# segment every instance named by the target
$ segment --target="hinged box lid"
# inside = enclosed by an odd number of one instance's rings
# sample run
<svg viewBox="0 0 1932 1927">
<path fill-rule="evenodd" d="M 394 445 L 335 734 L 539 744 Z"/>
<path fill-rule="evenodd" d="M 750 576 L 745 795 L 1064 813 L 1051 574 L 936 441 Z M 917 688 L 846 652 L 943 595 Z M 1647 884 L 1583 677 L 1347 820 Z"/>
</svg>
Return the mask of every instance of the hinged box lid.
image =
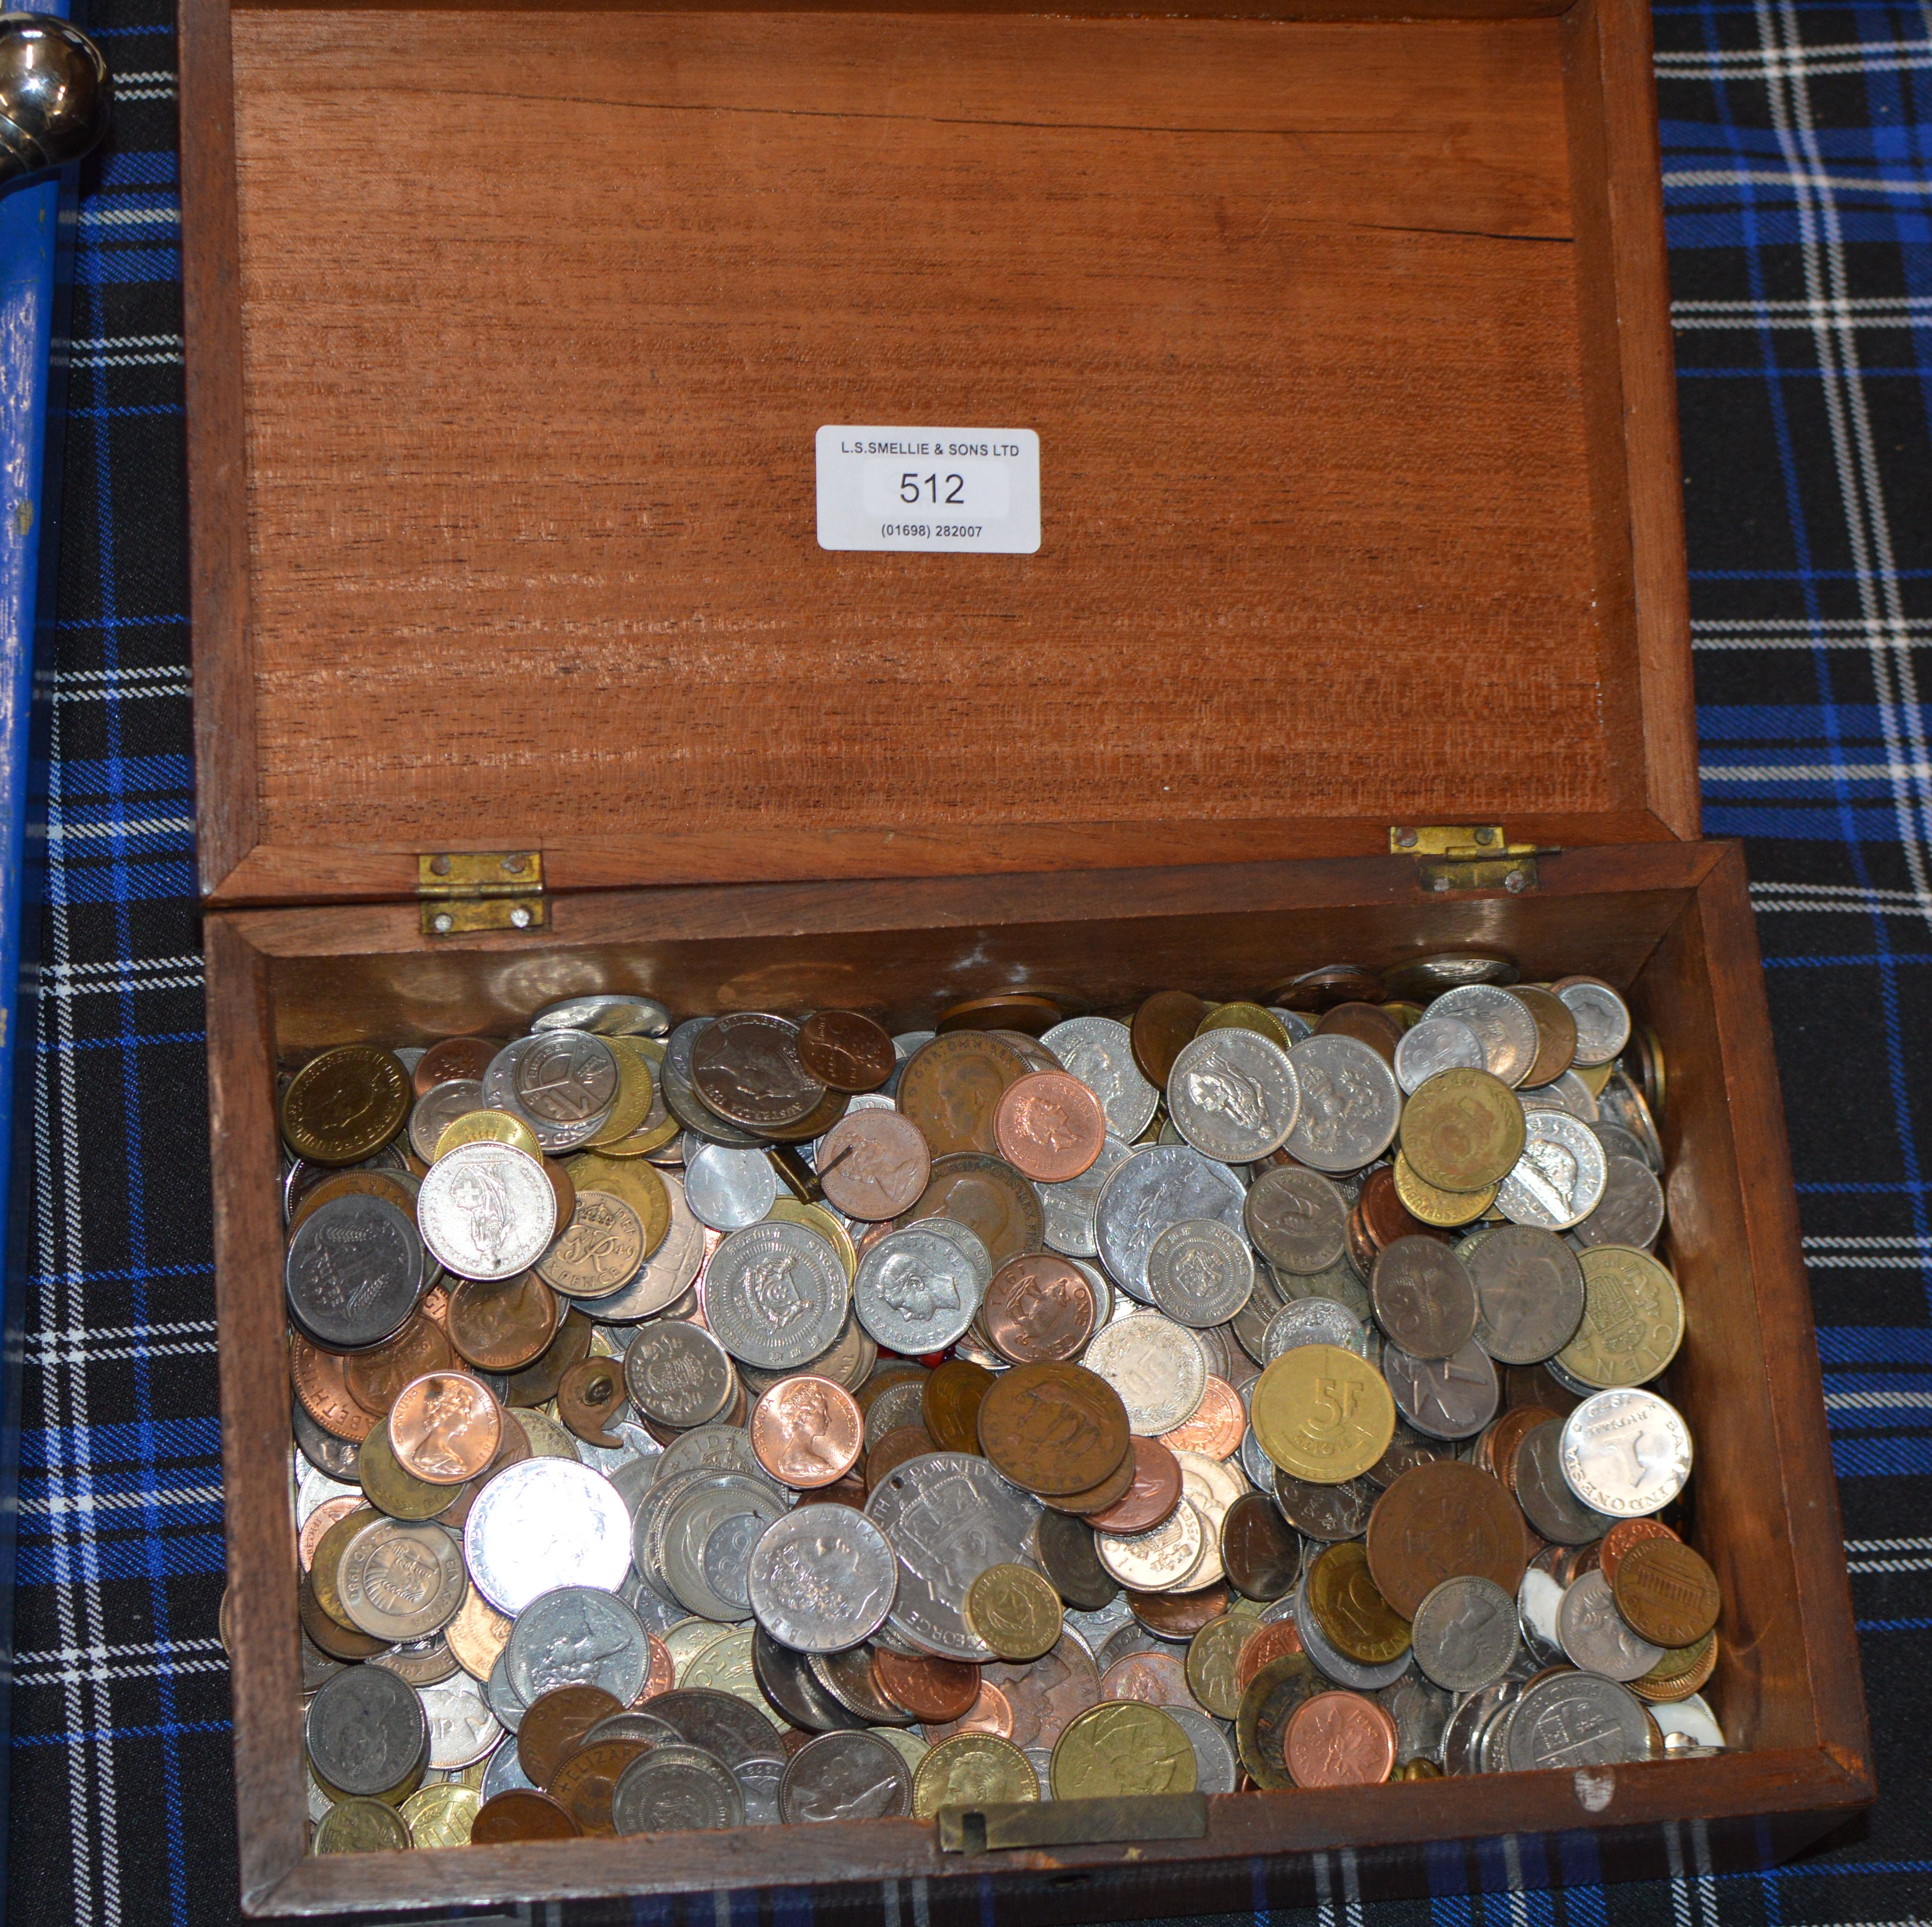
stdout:
<svg viewBox="0 0 1932 1927">
<path fill-rule="evenodd" d="M 545 889 L 1386 852 L 1391 825 L 1486 823 L 1536 847 L 1695 836 L 1697 818 L 1679 496 L 1647 22 L 1633 0 L 1490 18 L 1486 0 L 1341 19 L 254 5 L 189 0 L 183 29 L 190 426 L 202 884 L 218 902 L 409 897 L 430 853 L 541 852 Z M 875 553 L 818 546 L 814 439 L 832 423 L 1037 434 L 1041 538 L 1036 553 Z"/>
</svg>

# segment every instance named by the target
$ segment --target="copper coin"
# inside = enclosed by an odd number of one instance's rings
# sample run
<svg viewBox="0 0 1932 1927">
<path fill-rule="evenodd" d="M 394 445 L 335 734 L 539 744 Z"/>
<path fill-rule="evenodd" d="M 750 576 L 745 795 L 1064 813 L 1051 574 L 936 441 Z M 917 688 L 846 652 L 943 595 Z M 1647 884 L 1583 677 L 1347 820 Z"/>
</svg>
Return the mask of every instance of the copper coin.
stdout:
<svg viewBox="0 0 1932 1927">
<path fill-rule="evenodd" d="M 329 1658 L 346 1663 L 365 1661 L 388 1650 L 390 1644 L 344 1626 L 323 1609 L 316 1596 L 312 1573 L 302 1578 L 298 1593 L 298 1614 L 303 1632 L 311 1643 Z"/>
<path fill-rule="evenodd" d="M 516 1737 L 519 1761 L 527 1778 L 539 1786 L 548 1787 L 556 1770 L 594 1725 L 624 1709 L 612 1694 L 592 1685 L 573 1684 L 556 1688 L 542 1695 L 526 1708 Z"/>
<path fill-rule="evenodd" d="M 548 1346 L 535 1360 L 511 1374 L 508 1403 L 530 1407 L 542 1404 L 555 1396 L 566 1370 L 589 1353 L 593 1334 L 592 1322 L 580 1311 L 573 1308 L 565 1313 Z"/>
<path fill-rule="evenodd" d="M 1448 1242 L 1445 1233 L 1424 1224 L 1407 1210 L 1397 1194 L 1393 1165 L 1378 1165 L 1364 1182 L 1358 1206 L 1366 1233 L 1377 1251 L 1403 1236 L 1422 1236 L 1437 1242 Z"/>
<path fill-rule="evenodd" d="M 1030 1073 L 1025 1060 L 1011 1045 L 976 1031 L 965 1030 L 936 1037 L 914 1053 L 902 1071 L 897 1091 L 898 1108 L 918 1126 L 934 1158 L 968 1151 L 989 1155 L 997 1149 L 993 1125 L 999 1101 L 1007 1087 Z"/>
<path fill-rule="evenodd" d="M 998 1102 L 994 1122 L 995 1144 L 1000 1157 L 1036 1184 L 1069 1182 L 1090 1168 L 1104 1147 L 1107 1122 L 1099 1098 L 1088 1085 L 1063 1071 L 1034 1071 L 1009 1086 Z"/>
<path fill-rule="evenodd" d="M 947 1722 L 923 1724 L 923 1736 L 931 1745 L 961 1732 L 988 1733 L 1006 1740 L 1011 1738 L 1013 1723 L 1010 1704 L 1001 1689 L 986 1682 L 982 1677 L 976 1686 L 974 1700 L 968 1713 Z"/>
<path fill-rule="evenodd" d="M 930 1179 L 932 1161 L 926 1138 L 914 1120 L 897 1112 L 872 1108 L 851 1112 L 832 1127 L 820 1143 L 814 1174 L 828 1203 L 848 1216 L 874 1223 L 893 1218 L 916 1206 Z"/>
<path fill-rule="evenodd" d="M 984 1244 L 996 1267 L 1023 1254 L 1044 1248 L 1044 1212 L 1037 1189 L 1012 1167 L 997 1157 L 968 1152 L 936 1158 L 926 1191 L 901 1221 L 909 1223 L 941 1215 L 972 1230 Z"/>
<path fill-rule="evenodd" d="M 1210 1373 L 1202 1403 L 1193 1416 L 1180 1426 L 1160 1436 L 1160 1441 L 1172 1451 L 1193 1450 L 1219 1460 L 1228 1460 L 1238 1450 L 1246 1428 L 1246 1415 L 1239 1392 L 1224 1378 Z"/>
<path fill-rule="evenodd" d="M 1566 1416 L 1581 1401 L 1577 1395 L 1561 1385 L 1543 1364 L 1527 1366 L 1509 1365 L 1505 1374 L 1504 1404 L 1508 1407 L 1529 1404 L 1540 1407 L 1559 1416 Z"/>
<path fill-rule="evenodd" d="M 620 1362 L 594 1353 L 576 1362 L 562 1373 L 556 1395 L 558 1417 L 578 1438 L 605 1449 L 622 1449 L 625 1440 L 608 1429 L 611 1420 L 624 1414 L 627 1401 Z"/>
<path fill-rule="evenodd" d="M 1296 1785 L 1305 1788 L 1378 1785 L 1388 1779 L 1394 1767 L 1397 1737 L 1394 1720 L 1382 1707 L 1358 1693 L 1335 1691 L 1318 1694 L 1299 1706 L 1287 1725 L 1284 1749 L 1286 1766 Z"/>
<path fill-rule="evenodd" d="M 289 1335 L 290 1376 L 296 1395 L 311 1420 L 332 1437 L 358 1445 L 378 1420 L 350 1395 L 346 1383 L 346 1358 L 343 1355 L 326 1351 L 291 1329 Z"/>
<path fill-rule="evenodd" d="M 1114 1473 L 1094 1486 L 1079 1492 L 1062 1495 L 1039 1495 L 1042 1503 L 1053 1511 L 1082 1517 L 1105 1510 L 1127 1496 L 1132 1485 L 1135 1467 L 1135 1458 L 1130 1449 Z"/>
<path fill-rule="evenodd" d="M 984 1367 L 965 1360 L 953 1359 L 941 1364 L 927 1379 L 922 1389 L 921 1408 L 926 1429 L 941 1451 L 980 1454 L 977 1420 L 980 1404 L 994 1383 L 994 1375 Z"/>
<path fill-rule="evenodd" d="M 808 1374 L 783 1378 L 763 1392 L 752 1410 L 749 1429 L 752 1448 L 760 1463 L 774 1479 L 794 1489 L 809 1490 L 830 1485 L 845 1476 L 857 1461 L 862 1446 L 863 1420 L 852 1395 L 830 1380 Z"/>
<path fill-rule="evenodd" d="M 716 1017 L 698 1035 L 689 1058 L 692 1083 L 699 1098 L 719 1116 L 741 1128 L 761 1133 L 796 1125 L 817 1109 L 826 1095 L 825 1087 L 807 1072 L 798 1054 L 798 1028 L 787 1019 L 762 1012 L 738 1011 Z"/>
<path fill-rule="evenodd" d="M 1071 1360 L 1083 1350 L 1094 1329 L 1096 1308 L 1093 1287 L 1075 1264 L 1054 1253 L 1031 1253 L 1010 1260 L 996 1272 L 987 1290 L 980 1317 L 987 1336 L 1000 1355 L 1015 1364 Z"/>
<path fill-rule="evenodd" d="M 941 1034 L 964 1031 L 1017 1030 L 1036 1037 L 1063 1020 L 1066 1013 L 1058 1002 L 1046 996 L 1027 993 L 1008 993 L 973 999 L 953 1006 L 939 1017 L 934 1028 Z"/>
<path fill-rule="evenodd" d="M 1572 1066 L 1578 1040 L 1575 1017 L 1563 1000 L 1551 991 L 1536 986 L 1518 984 L 1509 987 L 1509 993 L 1528 1008 L 1537 1027 L 1538 1042 L 1536 1056 L 1520 1082 L 1525 1089 L 1548 1084 Z"/>
<path fill-rule="evenodd" d="M 656 1633 L 647 1632 L 647 1666 L 645 1680 L 632 1705 L 640 1708 L 650 1699 L 673 1689 L 675 1684 L 675 1664 L 667 1644 Z"/>
<path fill-rule="evenodd" d="M 862 1512 L 868 1498 L 868 1488 L 862 1473 L 856 1470 L 831 1485 L 818 1491 L 815 1503 L 841 1504 Z"/>
<path fill-rule="evenodd" d="M 1624 1549 L 1616 1564 L 1611 1587 L 1616 1609 L 1634 1632 L 1655 1645 L 1672 1649 L 1688 1647 L 1714 1630 L 1723 1604 L 1718 1582 L 1710 1566 L 1694 1548 L 1670 1539 L 1647 1539 Z"/>
<path fill-rule="evenodd" d="M 1416 1467 L 1394 1480 L 1376 1503 L 1368 1524 L 1366 1543 L 1370 1573 L 1378 1590 L 1396 1614 L 1410 1620 L 1430 1590 L 1447 1578 L 1465 1575 L 1489 1578 L 1514 1598 L 1528 1556 L 1522 1518 L 1514 1502 L 1497 1481 L 1466 1464 L 1447 1459 Z"/>
<path fill-rule="evenodd" d="M 980 1668 L 968 1664 L 934 1657 L 904 1655 L 877 1646 L 870 1648 L 870 1665 L 874 1686 L 886 1700 L 926 1723 L 940 1723 L 962 1719 L 973 1710 L 982 1683 Z"/>
<path fill-rule="evenodd" d="M 981 1449 L 1002 1474 L 1030 1491 L 1053 1495 L 1084 1491 L 1115 1471 L 1129 1448 L 1130 1434 L 1126 1411 L 1117 1390 L 1100 1375 L 1076 1365 L 1047 1363 L 1016 1365 L 994 1381 L 980 1405 L 978 1426 Z"/>
<path fill-rule="evenodd" d="M 1402 1026 L 1382 1008 L 1369 1002 L 1348 1001 L 1332 1006 L 1316 1026 L 1317 1034 L 1347 1035 L 1369 1046 L 1393 1068 L 1396 1047 L 1402 1034 Z"/>
<path fill-rule="evenodd" d="M 817 1011 L 801 1023 L 796 1041 L 799 1056 L 808 1074 L 830 1089 L 850 1094 L 875 1090 L 890 1080 L 898 1061 L 890 1035 L 872 1018 L 854 1011 L 834 1009 Z"/>
<path fill-rule="evenodd" d="M 424 1374 L 449 1370 L 455 1360 L 447 1336 L 436 1324 L 418 1312 L 390 1339 L 348 1356 L 344 1378 L 351 1396 L 371 1413 L 386 1414 L 405 1385 Z"/>
<path fill-rule="evenodd" d="M 1282 1598 L 1294 1587 L 1303 1565 L 1300 1536 L 1288 1526 L 1278 1509 L 1265 1494 L 1252 1491 L 1238 1496 L 1222 1517 L 1220 1540 L 1222 1559 L 1230 1584 L 1246 1599 L 1266 1602 Z"/>
<path fill-rule="evenodd" d="M 1180 1468 L 1172 1451 L 1158 1439 L 1136 1436 L 1132 1440 L 1132 1482 L 1129 1491 L 1116 1503 L 1088 1515 L 1088 1523 L 1096 1530 L 1123 1535 L 1148 1530 L 1172 1515 L 1183 1493 Z"/>
<path fill-rule="evenodd" d="M 1378 1004 L 1386 1001 L 1388 993 L 1381 978 L 1357 965 L 1342 964 L 1322 966 L 1305 972 L 1268 993 L 1264 1003 L 1296 1011 L 1325 1011 L 1342 1003 L 1354 1001 Z"/>
<path fill-rule="evenodd" d="M 864 1477 L 867 1490 L 876 1489 L 893 1470 L 914 1458 L 929 1455 L 941 1449 L 922 1425 L 893 1428 L 881 1435 L 866 1454 Z"/>
<path fill-rule="evenodd" d="M 584 1834 L 616 1837 L 611 1804 L 616 1779 L 631 1761 L 650 1749 L 643 1740 L 607 1740 L 585 1743 L 568 1755 L 557 1768 L 549 1785 L 550 1795 L 574 1818 Z"/>
<path fill-rule="evenodd" d="M 446 1322 L 449 1341 L 458 1353 L 476 1368 L 501 1374 L 520 1370 L 541 1356 L 556 1335 L 560 1311 L 559 1299 L 532 1270 L 498 1281 L 458 1281 L 449 1291 Z"/>
<path fill-rule="evenodd" d="M 1228 1590 L 1226 1584 L 1218 1582 L 1196 1591 L 1170 1593 L 1127 1590 L 1125 1597 L 1137 1620 L 1150 1632 L 1162 1638 L 1174 1641 L 1190 1640 L 1209 1622 L 1225 1614 L 1228 1606 Z"/>
<path fill-rule="evenodd" d="M 405 1472 L 428 1484 L 455 1486 L 474 1478 L 488 1466 L 500 1446 L 504 1419 L 502 1409 L 486 1385 L 466 1373 L 447 1371 L 428 1374 L 404 1386 L 392 1407 L 388 1423 L 390 1440 L 398 1462 Z"/>
<path fill-rule="evenodd" d="M 1020 1747 L 1052 1746 L 1076 1714 L 1100 1702 L 1100 1673 L 1089 1650 L 1078 1636 L 1064 1633 L 1055 1645 L 1039 1659 L 1022 1665 L 996 1662 L 985 1668 L 985 1679 L 1006 1695 L 1014 1722 L 1010 1740 Z"/>
<path fill-rule="evenodd" d="M 481 1805 L 472 1821 L 470 1837 L 472 1845 L 505 1844 L 526 1840 L 550 1840 L 580 1837 L 583 1830 L 574 1817 L 558 1803 L 542 1791 L 529 1789 L 513 1789 L 499 1793 Z"/>
<path fill-rule="evenodd" d="M 364 1500 L 352 1493 L 326 1500 L 317 1506 L 303 1524 L 298 1538 L 298 1561 L 304 1573 L 311 1569 L 316 1549 L 331 1527 L 351 1514 L 365 1509 Z"/>
<path fill-rule="evenodd" d="M 481 1081 L 490 1065 L 502 1047 L 492 1040 L 464 1037 L 445 1039 L 430 1047 L 418 1060 L 412 1074 L 412 1091 L 419 1098 L 440 1083 L 462 1080 Z"/>
<path fill-rule="evenodd" d="M 1184 1656 L 1170 1650 L 1139 1650 L 1126 1654 L 1108 1668 L 1100 1681 L 1102 1699 L 1132 1701 L 1148 1704 L 1189 1707 L 1198 1704 L 1186 1680 Z"/>
<path fill-rule="evenodd" d="M 1299 1655 L 1304 1651 L 1300 1634 L 1292 1619 L 1258 1623 L 1242 1647 L 1236 1660 L 1236 1683 L 1244 1692 L 1264 1667 L 1276 1659 Z"/>
<path fill-rule="evenodd" d="M 1490 1468 L 1508 1491 L 1514 1494 L 1516 1456 L 1524 1438 L 1537 1426 L 1558 1415 L 1544 1407 L 1534 1405 L 1510 1407 L 1489 1429 L 1484 1437 L 1489 1449 Z"/>
<path fill-rule="evenodd" d="M 1621 1521 L 1610 1528 L 1599 1543 L 1598 1563 L 1606 1578 L 1614 1587 L 1617 1566 L 1623 1554 L 1643 1540 L 1658 1539 L 1677 1539 L 1679 1535 L 1651 1516 Z"/>
<path fill-rule="evenodd" d="M 460 1532 L 466 1522 L 470 1509 L 488 1484 L 502 1470 L 532 1455 L 528 1437 L 520 1423 L 512 1422 L 504 1425 L 502 1440 L 496 1454 L 481 1473 L 460 1488 L 449 1506 L 434 1515 L 436 1522 L 452 1531 Z"/>
<path fill-rule="evenodd" d="M 344 1195 L 374 1196 L 394 1203 L 409 1217 L 414 1217 L 416 1187 L 397 1170 L 354 1169 L 334 1173 L 306 1191 L 290 1218 L 288 1227 L 290 1234 L 323 1205 Z"/>
<path fill-rule="evenodd" d="M 1137 1008 L 1130 1028 L 1132 1053 L 1142 1074 L 1160 1090 L 1165 1090 L 1174 1059 L 1184 1046 L 1195 1038 L 1202 1020 L 1208 1014 L 1208 1006 L 1198 996 L 1184 991 L 1162 991 L 1149 997 Z"/>
</svg>

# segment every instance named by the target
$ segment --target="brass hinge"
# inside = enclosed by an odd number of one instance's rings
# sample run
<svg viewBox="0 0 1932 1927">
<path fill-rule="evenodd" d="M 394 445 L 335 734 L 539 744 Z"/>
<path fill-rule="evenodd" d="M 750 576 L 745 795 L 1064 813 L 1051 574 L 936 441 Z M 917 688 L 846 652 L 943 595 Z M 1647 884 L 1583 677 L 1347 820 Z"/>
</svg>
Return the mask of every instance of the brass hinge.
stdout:
<svg viewBox="0 0 1932 1927">
<path fill-rule="evenodd" d="M 498 930 L 524 931 L 542 928 L 547 921 L 540 852 L 494 853 L 458 852 L 418 856 L 418 897 L 422 900 L 421 927 L 424 935 L 446 936 Z"/>
<path fill-rule="evenodd" d="M 1390 827 L 1390 850 L 1416 859 L 1420 887 L 1432 893 L 1501 889 L 1515 894 L 1538 888 L 1538 857 L 1560 853 L 1531 844 L 1510 844 L 1501 826 L 1438 826 Z"/>
<path fill-rule="evenodd" d="M 973 1854 L 994 1851 L 1206 1837 L 1208 1808 L 1204 1795 L 1194 1794 L 1120 1797 L 940 1807 L 936 1813 L 941 1852 Z"/>
</svg>

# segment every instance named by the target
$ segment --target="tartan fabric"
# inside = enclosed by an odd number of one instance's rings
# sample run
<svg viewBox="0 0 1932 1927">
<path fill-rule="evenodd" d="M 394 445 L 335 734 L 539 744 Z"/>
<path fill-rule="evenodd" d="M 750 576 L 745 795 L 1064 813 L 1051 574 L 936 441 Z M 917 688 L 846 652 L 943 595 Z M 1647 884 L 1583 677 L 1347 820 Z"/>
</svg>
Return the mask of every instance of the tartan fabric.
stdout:
<svg viewBox="0 0 1932 1927">
<path fill-rule="evenodd" d="M 1932 1839 L 1922 1767 L 1932 1724 L 1932 1312 L 1926 1159 L 1932 1155 L 1932 704 L 1920 688 L 1932 651 L 1932 13 L 1902 5 L 1704 0 L 1656 8 L 1666 187 L 1676 302 L 1707 831 L 1748 838 L 1824 1357 L 1882 1786 L 1888 1791 L 1870 1823 L 1798 1865 L 1750 1877 L 1707 1874 L 1693 1840 L 1651 1884 L 1595 1887 L 1587 1866 L 1538 1873 L 1508 1854 L 1449 1857 L 1430 1902 L 1364 1907 L 1343 1875 L 1311 1894 L 1322 1927 L 1636 1923 L 1778 1927 L 1916 1920 L 1932 1890 Z M 118 133 L 89 170 L 82 217 L 69 418 L 38 1062 L 8 1908 L 14 1923 L 218 1923 L 236 1915 L 226 1677 L 214 1630 L 223 1569 L 199 962 L 194 917 L 172 24 L 164 0 L 104 0 L 94 19 L 119 78 Z M 1568 1873 L 1558 1893 L 1520 1887 Z"/>
</svg>

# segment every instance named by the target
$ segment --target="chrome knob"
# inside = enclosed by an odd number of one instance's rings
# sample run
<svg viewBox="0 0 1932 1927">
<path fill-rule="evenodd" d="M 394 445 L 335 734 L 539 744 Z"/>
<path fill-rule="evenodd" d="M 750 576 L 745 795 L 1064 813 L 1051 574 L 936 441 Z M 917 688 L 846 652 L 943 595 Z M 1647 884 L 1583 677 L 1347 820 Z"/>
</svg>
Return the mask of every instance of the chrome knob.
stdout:
<svg viewBox="0 0 1932 1927">
<path fill-rule="evenodd" d="M 96 45 L 76 27 L 56 16 L 13 11 L 0 13 L 0 185 L 80 159 L 97 146 L 108 128 L 111 95 L 106 64 Z"/>
</svg>

